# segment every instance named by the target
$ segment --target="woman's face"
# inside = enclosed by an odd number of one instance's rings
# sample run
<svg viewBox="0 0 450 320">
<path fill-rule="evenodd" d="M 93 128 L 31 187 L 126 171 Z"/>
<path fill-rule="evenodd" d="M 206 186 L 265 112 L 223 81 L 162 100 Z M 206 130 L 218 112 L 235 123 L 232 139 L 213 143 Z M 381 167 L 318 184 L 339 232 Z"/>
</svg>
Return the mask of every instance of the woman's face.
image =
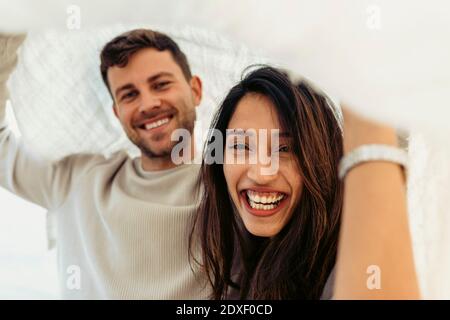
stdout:
<svg viewBox="0 0 450 320">
<path fill-rule="evenodd" d="M 264 237 L 271 237 L 279 233 L 291 218 L 293 211 L 301 196 L 303 187 L 303 181 L 297 166 L 295 156 L 290 150 L 290 137 L 286 136 L 280 126 L 276 110 L 270 99 L 263 95 L 251 93 L 244 96 L 240 101 L 228 125 L 225 149 L 225 159 L 223 167 L 225 178 L 227 183 L 228 191 L 247 230 L 254 235 Z M 278 170 L 266 170 L 272 165 L 259 156 L 257 161 L 250 162 L 249 158 L 251 154 L 259 154 L 260 150 L 267 151 L 265 158 L 272 157 L 278 157 Z M 271 151 L 271 129 L 279 129 L 279 147 Z M 251 142 L 252 137 L 248 134 L 243 137 L 240 129 L 245 130 L 252 129 L 257 133 L 253 138 L 256 143 Z M 260 139 L 261 129 L 267 129 L 266 140 Z M 236 159 L 245 155 L 245 163 L 241 164 Z"/>
</svg>

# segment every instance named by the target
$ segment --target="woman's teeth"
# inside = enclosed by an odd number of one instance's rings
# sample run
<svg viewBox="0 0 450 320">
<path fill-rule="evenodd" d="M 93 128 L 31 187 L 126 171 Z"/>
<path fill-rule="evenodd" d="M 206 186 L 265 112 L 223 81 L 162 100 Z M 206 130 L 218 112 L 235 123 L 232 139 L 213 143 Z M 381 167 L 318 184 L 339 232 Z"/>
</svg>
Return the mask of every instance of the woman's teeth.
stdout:
<svg viewBox="0 0 450 320">
<path fill-rule="evenodd" d="M 262 210 L 271 210 L 277 207 L 281 201 L 285 196 L 283 193 L 276 192 L 264 193 L 259 193 L 251 190 L 247 190 L 246 194 L 248 198 L 248 202 L 253 209 Z"/>
<path fill-rule="evenodd" d="M 146 130 L 149 130 L 163 125 L 169 122 L 169 118 L 165 118 L 154 122 L 146 124 L 145 127 Z"/>
</svg>

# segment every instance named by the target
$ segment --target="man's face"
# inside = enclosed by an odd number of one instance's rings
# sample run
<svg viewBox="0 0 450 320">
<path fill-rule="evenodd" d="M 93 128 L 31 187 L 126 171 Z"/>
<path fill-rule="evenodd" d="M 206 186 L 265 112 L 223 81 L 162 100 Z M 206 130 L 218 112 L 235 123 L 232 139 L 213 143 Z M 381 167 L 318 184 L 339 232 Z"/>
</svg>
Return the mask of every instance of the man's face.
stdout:
<svg viewBox="0 0 450 320">
<path fill-rule="evenodd" d="M 130 57 L 127 65 L 123 68 L 115 66 L 108 69 L 108 80 L 114 100 L 114 113 L 120 121 L 128 137 L 148 158 L 163 157 L 170 157 L 172 148 L 177 142 L 171 140 L 171 135 L 174 130 L 181 128 L 187 129 L 192 134 L 196 117 L 195 108 L 200 103 L 202 90 L 200 78 L 194 76 L 190 81 L 186 80 L 180 67 L 175 61 L 169 51 L 159 51 L 150 47 L 139 51 Z"/>
</svg>

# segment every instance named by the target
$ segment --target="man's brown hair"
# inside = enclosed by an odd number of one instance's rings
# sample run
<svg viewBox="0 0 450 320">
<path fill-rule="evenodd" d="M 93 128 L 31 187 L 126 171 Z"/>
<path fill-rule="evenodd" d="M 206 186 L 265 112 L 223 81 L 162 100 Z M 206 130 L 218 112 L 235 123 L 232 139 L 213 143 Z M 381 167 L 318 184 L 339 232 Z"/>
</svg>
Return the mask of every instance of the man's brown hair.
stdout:
<svg viewBox="0 0 450 320">
<path fill-rule="evenodd" d="M 100 68 L 103 80 L 109 91 L 111 92 L 107 77 L 107 72 L 109 68 L 114 66 L 125 67 L 128 63 L 131 56 L 142 49 L 149 48 L 153 48 L 159 51 L 163 51 L 167 50 L 171 52 L 173 58 L 180 67 L 186 80 L 190 80 L 192 76 L 189 64 L 186 57 L 174 40 L 165 34 L 147 29 L 136 29 L 124 33 L 114 38 L 104 46 L 100 55 L 101 63 Z"/>
</svg>

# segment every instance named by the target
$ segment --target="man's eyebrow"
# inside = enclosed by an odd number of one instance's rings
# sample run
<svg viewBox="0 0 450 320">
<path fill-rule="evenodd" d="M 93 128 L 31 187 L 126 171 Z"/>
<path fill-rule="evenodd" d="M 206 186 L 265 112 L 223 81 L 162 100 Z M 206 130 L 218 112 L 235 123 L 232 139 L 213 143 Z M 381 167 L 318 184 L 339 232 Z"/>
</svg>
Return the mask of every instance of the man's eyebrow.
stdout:
<svg viewBox="0 0 450 320">
<path fill-rule="evenodd" d="M 165 76 L 169 77 L 174 78 L 174 76 L 172 73 L 168 72 L 160 72 L 156 74 L 151 76 L 147 79 L 147 82 L 150 83 L 155 81 L 161 77 Z M 115 92 L 116 98 L 120 92 L 126 90 L 135 88 L 134 87 L 134 85 L 130 83 L 129 83 L 117 88 Z"/>
<path fill-rule="evenodd" d="M 160 72 L 152 76 L 150 76 L 147 80 L 147 82 L 150 83 L 155 81 L 160 78 L 165 76 L 169 77 L 174 78 L 174 75 L 172 73 L 168 72 Z"/>
<path fill-rule="evenodd" d="M 134 87 L 134 85 L 130 83 L 128 84 L 126 84 L 116 89 L 115 94 L 116 98 L 120 92 L 126 90 L 135 88 Z"/>
</svg>

